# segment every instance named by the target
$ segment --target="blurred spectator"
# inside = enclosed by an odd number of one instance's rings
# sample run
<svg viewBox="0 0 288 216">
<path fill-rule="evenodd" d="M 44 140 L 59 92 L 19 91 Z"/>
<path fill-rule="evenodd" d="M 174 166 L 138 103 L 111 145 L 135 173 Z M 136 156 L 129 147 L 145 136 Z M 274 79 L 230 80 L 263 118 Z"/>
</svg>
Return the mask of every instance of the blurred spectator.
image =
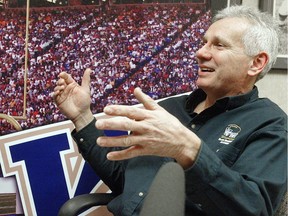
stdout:
<svg viewBox="0 0 288 216">
<path fill-rule="evenodd" d="M 54 104 L 51 96 L 58 74 L 65 69 L 70 72 L 75 79 L 79 81 L 85 68 L 90 67 L 93 71 L 91 83 L 92 87 L 92 109 L 95 114 L 101 112 L 104 106 L 111 103 L 126 104 L 133 104 L 137 103 L 132 96 L 133 89 L 138 86 L 150 95 L 156 99 L 194 90 L 196 86 L 192 84 L 196 78 L 197 65 L 195 59 L 195 53 L 201 43 L 200 39 L 210 23 L 211 15 L 203 4 L 184 4 L 164 5 L 156 4 L 152 6 L 112 6 L 101 12 L 98 7 L 86 7 L 31 10 L 29 30 L 29 50 L 27 78 L 27 101 L 25 113 L 23 113 L 24 99 L 25 15 L 24 10 L 5 10 L 0 12 L 0 55 L 3 63 L 0 68 L 1 91 L 0 104 L 0 113 L 18 116 L 26 115 L 27 119 L 20 121 L 22 128 L 26 129 L 61 121 L 66 120 Z M 6 121 L 0 119 L 0 135 L 11 133 L 15 131 Z"/>
</svg>

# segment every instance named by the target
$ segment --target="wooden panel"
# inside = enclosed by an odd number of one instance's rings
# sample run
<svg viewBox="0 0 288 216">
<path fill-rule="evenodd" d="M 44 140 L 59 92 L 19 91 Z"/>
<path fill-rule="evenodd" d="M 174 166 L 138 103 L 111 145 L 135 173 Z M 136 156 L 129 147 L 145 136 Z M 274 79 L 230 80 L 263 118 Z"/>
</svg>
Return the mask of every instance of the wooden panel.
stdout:
<svg viewBox="0 0 288 216">
<path fill-rule="evenodd" d="M 7 214 L 15 214 L 16 212 L 16 194 L 14 193 L 3 193 L 5 194 L 0 194 L 0 215 Z"/>
</svg>

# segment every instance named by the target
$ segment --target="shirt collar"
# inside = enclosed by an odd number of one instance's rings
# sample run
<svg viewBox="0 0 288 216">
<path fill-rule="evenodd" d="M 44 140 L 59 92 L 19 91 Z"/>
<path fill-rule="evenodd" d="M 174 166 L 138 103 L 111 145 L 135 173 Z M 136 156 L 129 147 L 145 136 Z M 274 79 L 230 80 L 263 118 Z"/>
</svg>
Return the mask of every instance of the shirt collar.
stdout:
<svg viewBox="0 0 288 216">
<path fill-rule="evenodd" d="M 226 110 L 230 110 L 241 106 L 245 104 L 249 101 L 257 100 L 258 96 L 258 89 L 255 85 L 252 90 L 250 92 L 243 94 L 234 96 L 219 98 L 213 106 L 213 107 L 216 106 L 221 109 Z M 198 104 L 206 98 L 206 94 L 202 89 L 198 89 L 194 91 L 187 97 L 186 101 L 186 105 L 185 107 L 188 113 L 193 113 L 194 110 Z"/>
</svg>

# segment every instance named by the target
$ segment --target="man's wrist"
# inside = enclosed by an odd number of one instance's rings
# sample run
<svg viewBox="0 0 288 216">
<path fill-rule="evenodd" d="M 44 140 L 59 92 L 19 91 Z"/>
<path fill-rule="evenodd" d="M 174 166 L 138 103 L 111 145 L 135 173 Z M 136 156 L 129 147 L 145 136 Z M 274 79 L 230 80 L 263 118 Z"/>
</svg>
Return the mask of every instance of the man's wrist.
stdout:
<svg viewBox="0 0 288 216">
<path fill-rule="evenodd" d="M 89 124 L 94 118 L 94 117 L 91 111 L 89 109 L 89 112 L 85 113 L 84 113 L 80 115 L 72 121 L 75 127 L 75 130 L 78 131 L 79 131 Z"/>
<path fill-rule="evenodd" d="M 176 159 L 176 161 L 184 168 L 182 169 L 187 169 L 193 166 L 197 159 L 201 148 L 201 139 L 194 134 L 192 136 L 188 134 L 185 137 L 189 138 L 184 142 L 182 143 L 185 143 L 184 147 L 181 152 Z M 191 133 L 190 130 L 188 133 Z M 194 138 L 193 136 L 194 135 Z"/>
</svg>

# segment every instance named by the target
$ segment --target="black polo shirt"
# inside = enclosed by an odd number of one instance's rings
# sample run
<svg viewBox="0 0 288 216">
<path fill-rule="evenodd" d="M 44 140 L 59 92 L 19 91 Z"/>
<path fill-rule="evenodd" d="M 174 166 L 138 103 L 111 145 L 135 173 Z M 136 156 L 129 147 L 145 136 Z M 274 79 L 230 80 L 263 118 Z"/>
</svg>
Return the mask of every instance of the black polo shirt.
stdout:
<svg viewBox="0 0 288 216">
<path fill-rule="evenodd" d="M 174 97 L 161 101 L 159 104 L 176 117 L 188 128 L 200 137 L 202 141 L 200 152 L 196 161 L 193 166 L 185 171 L 186 185 L 186 215 L 232 216 L 272 215 L 278 206 L 281 198 L 286 190 L 287 178 L 287 116 L 277 105 L 266 98 L 259 98 L 257 87 L 247 94 L 219 99 L 213 106 L 198 114 L 193 112 L 194 108 L 207 97 L 200 88 L 189 95 Z M 96 143 L 97 136 L 103 135 L 103 131 L 95 130 L 95 119 L 87 127 L 77 133 L 72 133 L 84 158 L 88 161 L 99 176 L 110 188 L 114 192 L 120 195 L 108 204 L 108 209 L 116 215 L 138 215 L 143 201 L 154 177 L 158 170 L 163 164 L 173 159 L 150 156 L 144 156 L 122 161 L 107 161 L 106 155 L 110 148 L 101 148 Z"/>
</svg>

